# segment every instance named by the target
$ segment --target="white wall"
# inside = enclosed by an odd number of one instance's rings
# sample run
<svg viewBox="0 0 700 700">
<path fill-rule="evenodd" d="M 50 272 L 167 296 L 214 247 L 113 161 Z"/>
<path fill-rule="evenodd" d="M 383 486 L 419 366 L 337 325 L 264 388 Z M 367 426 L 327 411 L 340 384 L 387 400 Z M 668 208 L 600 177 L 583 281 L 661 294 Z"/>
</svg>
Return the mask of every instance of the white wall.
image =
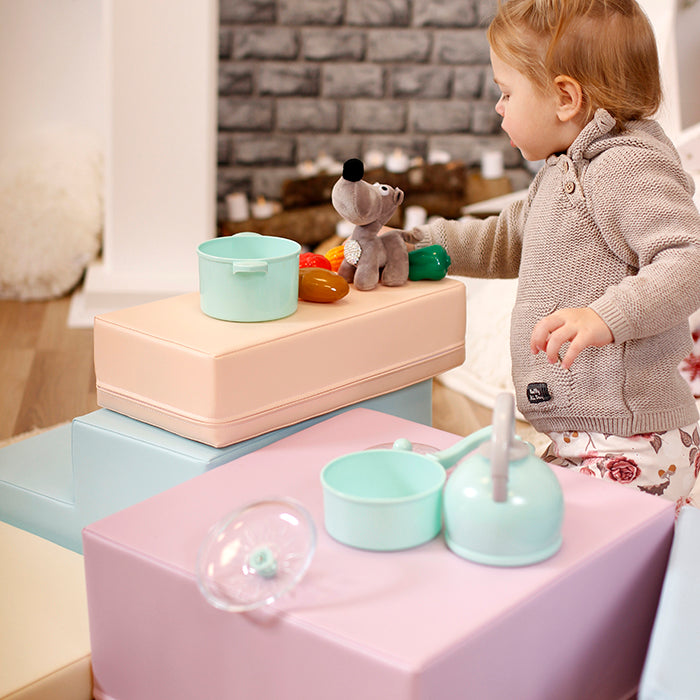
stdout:
<svg viewBox="0 0 700 700">
<path fill-rule="evenodd" d="M 197 277 L 196 244 L 215 235 L 216 173 L 216 91 L 219 0 L 0 0 L 0 156 L 24 134 L 59 126 L 91 132 L 105 147 L 105 214 L 102 259 L 88 268 L 83 293 L 74 296 L 69 325 L 91 325 L 93 314 L 195 289 Z"/>
<path fill-rule="evenodd" d="M 104 273 L 130 286 L 133 277 L 159 281 L 153 288 L 157 295 L 166 295 L 181 284 L 197 288 L 197 244 L 216 235 L 216 128 L 218 4 L 215 0 L 104 0 L 106 23 L 106 59 L 109 88 L 106 162 L 107 166 Z"/>
<path fill-rule="evenodd" d="M 681 128 L 686 129 L 700 122 L 700 2 L 696 1 L 684 7 L 682 2 L 678 10 L 676 33 L 677 40 L 680 104 L 681 104 Z"/>
<path fill-rule="evenodd" d="M 670 137 L 678 142 L 682 131 L 700 122 L 700 94 L 698 78 L 700 74 L 700 2 L 696 0 L 637 0 L 647 14 L 655 31 L 659 53 L 665 101 L 659 114 L 659 118 Z"/>
<path fill-rule="evenodd" d="M 0 140 L 0 156 L 22 134 L 50 126 L 69 126 L 87 130 L 102 139 L 104 135 L 105 105 L 105 87 L 102 40 L 102 3 L 98 0 L 0 0 Z"/>
</svg>

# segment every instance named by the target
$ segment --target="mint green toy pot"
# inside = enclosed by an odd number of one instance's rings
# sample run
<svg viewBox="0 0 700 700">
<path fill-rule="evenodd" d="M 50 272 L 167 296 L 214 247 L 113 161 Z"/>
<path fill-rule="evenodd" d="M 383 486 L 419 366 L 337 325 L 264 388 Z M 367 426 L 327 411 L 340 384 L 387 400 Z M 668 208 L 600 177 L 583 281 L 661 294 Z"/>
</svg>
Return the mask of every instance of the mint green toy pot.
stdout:
<svg viewBox="0 0 700 700">
<path fill-rule="evenodd" d="M 434 538 L 442 529 L 443 489 L 446 478 L 446 470 L 490 436 L 490 428 L 486 428 L 465 438 L 449 449 L 431 454 L 421 454 L 412 451 L 412 445 L 406 440 L 396 440 L 393 449 L 371 449 L 342 456 L 328 463 L 321 472 L 326 530 L 335 539 L 345 544 L 363 549 L 382 551 L 399 550 L 417 546 Z"/>
<path fill-rule="evenodd" d="M 535 563 L 551 556 L 560 548 L 564 505 L 561 487 L 550 467 L 534 455 L 532 446 L 514 436 L 514 404 L 512 395 L 504 394 L 497 397 L 493 424 L 464 438 L 448 449 L 430 454 L 413 453 L 411 443 L 397 439 L 393 449 L 373 449 L 342 456 L 327 464 L 321 472 L 326 530 L 335 540 L 358 548 L 383 551 L 404 549 L 420 545 L 438 535 L 444 524 L 446 544 L 455 554 L 479 563 L 502 566 L 520 566 Z M 446 482 L 446 470 L 459 462 L 457 466 Z"/>
<path fill-rule="evenodd" d="M 226 321 L 253 322 L 273 320 L 291 315 L 296 311 L 298 300 L 298 282 L 300 245 L 292 240 L 249 232 L 208 240 L 198 245 L 200 302 L 200 309 L 209 316 Z"/>
<path fill-rule="evenodd" d="M 442 491 L 446 476 L 445 471 L 439 463 L 412 452 L 377 449 L 346 455 L 331 462 L 323 469 L 321 478 L 323 487 L 325 520 L 326 529 L 333 538 L 345 544 L 363 549 L 385 551 L 409 548 L 431 540 L 440 532 L 442 525 Z"/>
</svg>

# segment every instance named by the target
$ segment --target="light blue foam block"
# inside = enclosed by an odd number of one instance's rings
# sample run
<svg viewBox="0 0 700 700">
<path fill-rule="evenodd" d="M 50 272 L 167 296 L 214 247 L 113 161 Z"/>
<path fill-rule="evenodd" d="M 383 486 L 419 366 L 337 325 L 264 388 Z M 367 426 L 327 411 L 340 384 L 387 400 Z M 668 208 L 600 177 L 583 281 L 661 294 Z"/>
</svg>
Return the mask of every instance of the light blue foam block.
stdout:
<svg viewBox="0 0 700 700">
<path fill-rule="evenodd" d="M 686 506 L 681 509 L 676 523 L 673 542 L 641 680 L 638 696 L 639 700 L 697 700 L 700 696 L 700 510 L 692 506 Z"/>
<path fill-rule="evenodd" d="M 66 546 L 69 533 L 80 529 L 74 504 L 74 488 L 71 455 L 71 424 L 67 423 L 32 437 L 14 443 L 0 449 L 0 519 L 14 526 Z M 48 532 L 54 536 L 47 537 Z"/>
<path fill-rule="evenodd" d="M 223 448 L 215 448 L 171 433 L 106 409 L 101 409 L 76 419 L 72 422 L 0 449 L 0 520 L 38 535 L 77 552 L 82 552 L 81 531 L 86 525 L 214 468 L 231 461 L 350 408 L 365 407 L 429 425 L 432 420 L 432 380 L 426 380 L 417 384 Z"/>
</svg>

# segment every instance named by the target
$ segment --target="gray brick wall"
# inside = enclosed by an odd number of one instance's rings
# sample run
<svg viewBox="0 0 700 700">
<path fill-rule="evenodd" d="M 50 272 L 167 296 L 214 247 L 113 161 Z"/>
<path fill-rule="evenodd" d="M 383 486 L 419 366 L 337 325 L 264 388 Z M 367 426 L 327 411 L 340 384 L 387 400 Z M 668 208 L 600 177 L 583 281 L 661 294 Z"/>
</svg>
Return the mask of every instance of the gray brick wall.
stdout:
<svg viewBox="0 0 700 700">
<path fill-rule="evenodd" d="M 500 121 L 494 110 L 498 92 L 492 82 L 485 29 L 495 8 L 496 0 L 220 0 L 220 47 L 218 121 L 218 191 L 220 202 L 229 191 L 246 191 L 250 197 L 279 197 L 283 181 L 297 175 L 297 164 L 325 153 L 340 161 L 377 149 L 387 154 L 399 147 L 410 155 L 426 158 L 431 150 L 443 150 L 470 165 L 478 165 L 484 149 L 502 149 L 506 168 L 520 169 L 522 161 L 500 129 Z"/>
</svg>

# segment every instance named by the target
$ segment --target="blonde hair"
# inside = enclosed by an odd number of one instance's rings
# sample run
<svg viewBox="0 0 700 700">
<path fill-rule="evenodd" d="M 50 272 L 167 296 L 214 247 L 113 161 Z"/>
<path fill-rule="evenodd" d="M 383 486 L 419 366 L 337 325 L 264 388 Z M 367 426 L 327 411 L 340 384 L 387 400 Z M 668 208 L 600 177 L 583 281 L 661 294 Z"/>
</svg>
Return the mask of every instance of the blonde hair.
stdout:
<svg viewBox="0 0 700 700">
<path fill-rule="evenodd" d="M 591 118 L 596 109 L 604 108 L 615 118 L 617 127 L 621 129 L 627 121 L 654 116 L 662 99 L 657 49 L 653 31 L 648 19 L 635 0 L 499 0 L 498 12 L 488 28 L 488 38 L 492 49 L 499 58 L 523 74 L 536 86 L 544 92 L 552 89 L 555 76 L 566 75 L 577 81 L 582 89 L 586 122 Z"/>
</svg>

